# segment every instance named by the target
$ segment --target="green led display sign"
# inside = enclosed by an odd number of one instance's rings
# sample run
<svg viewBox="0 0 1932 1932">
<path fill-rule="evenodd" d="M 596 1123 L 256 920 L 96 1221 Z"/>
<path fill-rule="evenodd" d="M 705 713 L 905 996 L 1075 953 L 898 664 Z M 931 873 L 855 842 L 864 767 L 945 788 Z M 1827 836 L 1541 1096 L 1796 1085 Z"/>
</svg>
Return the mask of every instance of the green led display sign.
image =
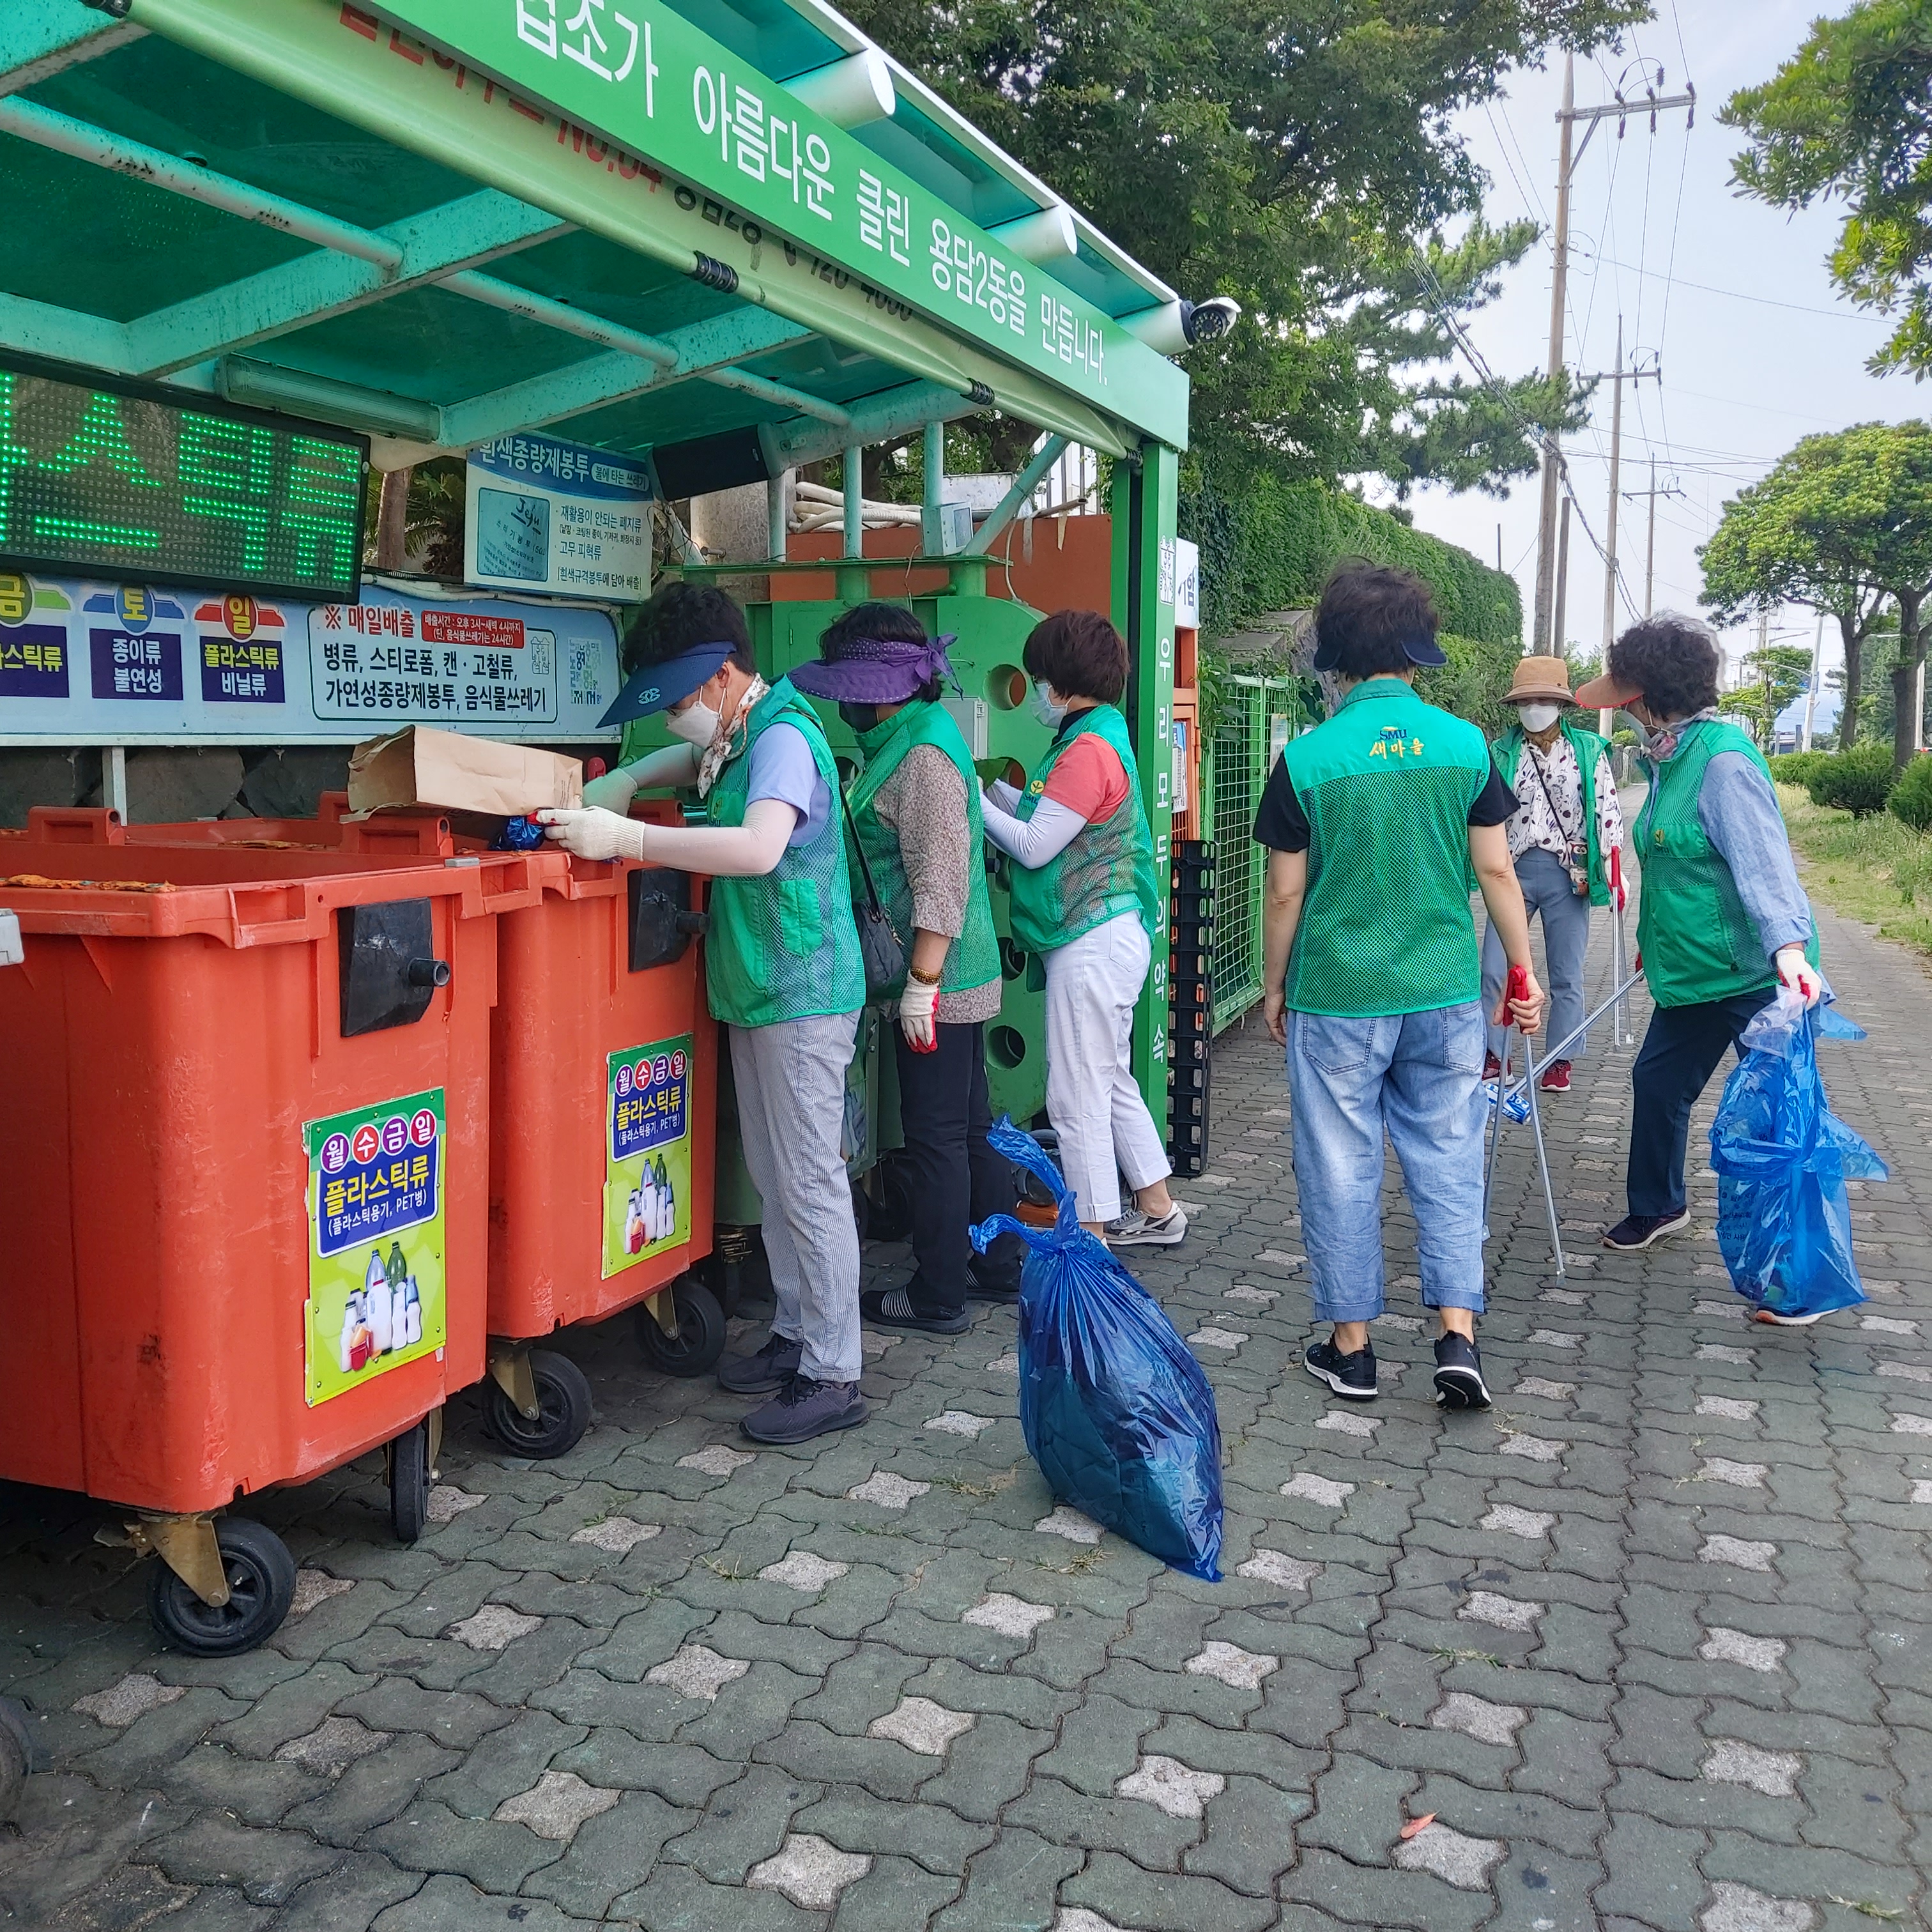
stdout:
<svg viewBox="0 0 1932 1932">
<path fill-rule="evenodd" d="M 353 602 L 359 590 L 368 441 L 347 432 L 185 395 L 158 386 L 101 378 L 95 371 L 23 357 L 0 358 L 0 568 L 106 580 L 215 586 L 319 602 Z"/>
</svg>

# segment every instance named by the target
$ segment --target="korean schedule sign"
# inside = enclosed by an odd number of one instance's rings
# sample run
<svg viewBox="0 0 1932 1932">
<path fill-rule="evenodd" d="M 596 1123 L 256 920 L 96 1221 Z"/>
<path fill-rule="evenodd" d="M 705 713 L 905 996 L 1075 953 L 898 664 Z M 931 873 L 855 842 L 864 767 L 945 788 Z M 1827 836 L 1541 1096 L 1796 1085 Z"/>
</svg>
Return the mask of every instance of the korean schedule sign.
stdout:
<svg viewBox="0 0 1932 1932">
<path fill-rule="evenodd" d="M 445 1093 L 439 1088 L 305 1124 L 302 1130 L 308 1166 L 309 1294 L 305 1318 L 305 1394 L 310 1406 L 332 1399 L 395 1366 L 442 1349 L 446 1338 L 444 1157 L 447 1138 Z"/>
<path fill-rule="evenodd" d="M 692 1036 L 688 1034 L 608 1055 L 604 1095 L 606 1170 L 604 1196 L 603 1275 L 605 1279 L 690 1238 L 690 1087 Z"/>
<path fill-rule="evenodd" d="M 538 740 L 610 737 L 598 724 L 620 686 L 614 622 L 600 609 L 479 597 L 439 601 L 368 586 L 355 600 L 309 604 L 242 592 L 137 584 L 106 585 L 0 572 L 0 744 L 352 742 L 382 729 L 419 722 L 484 736 Z"/>
<path fill-rule="evenodd" d="M 468 452 L 464 576 L 471 585 L 641 601 L 650 592 L 652 475 L 645 464 L 542 434 L 506 435 Z"/>
<path fill-rule="evenodd" d="M 360 578 L 367 440 L 343 430 L 242 409 L 30 357 L 0 356 L 0 569 L 90 572 L 176 584 L 214 581 L 262 595 L 354 596 Z M 134 652 L 130 667 L 146 664 L 146 653 Z"/>
</svg>

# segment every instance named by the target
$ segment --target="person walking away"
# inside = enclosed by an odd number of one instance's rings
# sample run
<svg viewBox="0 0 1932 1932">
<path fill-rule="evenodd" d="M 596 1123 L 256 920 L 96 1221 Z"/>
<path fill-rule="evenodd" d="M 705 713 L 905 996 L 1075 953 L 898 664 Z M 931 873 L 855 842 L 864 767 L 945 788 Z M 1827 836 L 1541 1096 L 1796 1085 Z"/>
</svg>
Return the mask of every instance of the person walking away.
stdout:
<svg viewBox="0 0 1932 1932">
<path fill-rule="evenodd" d="M 1610 903 L 1609 856 L 1623 843 L 1624 824 L 1605 740 L 1577 724 L 1567 664 L 1561 657 L 1532 656 L 1519 660 L 1504 703 L 1516 709 L 1519 721 L 1492 747 L 1498 770 L 1520 802 L 1506 829 L 1509 850 L 1528 914 L 1542 919 L 1552 1039 L 1563 1040 L 1582 1024 L 1586 1012 L 1583 981 L 1592 908 Z M 1482 998 L 1486 1009 L 1493 1010 L 1502 992 L 1507 964 L 1502 939 L 1492 925 L 1486 927 L 1482 946 Z M 1572 1064 L 1588 1050 L 1586 1035 L 1544 1067 L 1538 1078 L 1542 1091 L 1564 1092 L 1570 1087 Z M 1504 1033 L 1498 1028 L 1489 1038 L 1484 1078 L 1499 1076 Z"/>
<path fill-rule="evenodd" d="M 1022 655 L 1038 715 L 1055 733 L 1051 748 L 1022 794 L 1010 784 L 996 784 L 982 802 L 986 835 L 1012 861 L 1011 929 L 1014 939 L 1044 963 L 1047 1061 L 1046 1110 L 1058 1138 L 1060 1165 L 1084 1226 L 1115 1246 L 1176 1244 L 1185 1238 L 1187 1219 L 1167 1189 L 1172 1163 L 1130 1067 L 1132 1018 L 1150 968 L 1153 937 L 1163 928 L 1150 832 L 1125 720 L 1118 706 L 1128 678 L 1126 646 L 1112 624 L 1097 612 L 1070 610 L 1046 618 L 1029 634 Z M 1118 1186 L 1124 1172 L 1135 1199 L 1124 1212 Z"/>
<path fill-rule="evenodd" d="M 598 781 L 598 803 L 540 814 L 554 839 L 586 860 L 628 856 L 711 876 L 706 976 L 711 1013 L 727 1026 L 746 1166 L 764 1202 L 763 1234 L 777 1299 L 771 1336 L 755 1354 L 721 1364 L 718 1381 L 730 1390 L 773 1398 L 743 1419 L 743 1432 L 758 1442 L 790 1444 L 861 1423 L 858 1238 L 841 1143 L 845 1084 L 865 992 L 831 754 L 816 713 L 785 680 L 769 687 L 757 672 L 742 611 L 716 590 L 676 583 L 650 598 L 623 642 L 628 680 L 603 722 L 663 713 L 679 744 L 640 758 Z M 706 806 L 707 824 L 686 829 L 648 825 L 619 814 L 635 788 L 695 785 Z"/>
<path fill-rule="evenodd" d="M 1024 1244 L 1009 1234 L 983 1257 L 972 1256 L 968 1226 L 1016 1207 L 1012 1169 L 987 1143 L 992 1120 L 984 1057 L 984 1028 L 1000 1011 L 1003 981 L 984 863 L 979 782 L 966 742 L 940 697 L 952 674 L 943 638 L 932 641 L 910 610 L 877 602 L 849 609 L 821 634 L 820 661 L 795 667 L 791 682 L 807 695 L 836 701 L 866 760 L 848 797 L 850 830 L 870 878 L 908 959 L 905 980 L 885 994 L 897 1007 L 893 1036 L 915 1273 L 904 1287 L 862 1292 L 861 1314 L 879 1325 L 952 1335 L 968 1328 L 967 1297 L 1016 1301 Z"/>
<path fill-rule="evenodd" d="M 1708 627 L 1694 619 L 1664 612 L 1630 627 L 1610 647 L 1605 674 L 1577 691 L 1580 705 L 1621 708 L 1637 728 L 1648 789 L 1633 840 L 1641 868 L 1638 954 L 1655 1008 L 1632 1071 L 1634 1100 L 1627 1172 L 1627 1216 L 1603 1237 L 1607 1249 L 1640 1251 L 1689 1225 L 1684 1168 L 1690 1112 L 1718 1066 L 1754 1015 L 1788 986 L 1812 1006 L 1825 994 L 1814 918 L 1798 879 L 1768 765 L 1748 734 L 1717 715 L 1720 652 Z"/>
<path fill-rule="evenodd" d="M 1357 561 L 1332 573 L 1316 611 L 1315 668 L 1335 674 L 1343 694 L 1327 722 L 1288 743 L 1269 776 L 1253 833 L 1270 850 L 1264 910 L 1264 1012 L 1270 1035 L 1286 1051 L 1292 1110 L 1292 1156 L 1316 1321 L 1333 1324 L 1332 1336 L 1306 1349 L 1304 1366 L 1344 1400 L 1368 1402 L 1379 1391 L 1368 1325 L 1385 1307 L 1380 1198 L 1385 1131 L 1401 1163 L 1418 1228 L 1422 1300 L 1439 1314 L 1434 1383 L 1438 1403 L 1456 1409 L 1489 1406 L 1474 1325 L 1484 1308 L 1484 1006 L 1468 878 L 1472 866 L 1510 968 L 1522 969 L 1523 992 L 1496 1006 L 1491 1020 L 1534 1031 L 1546 1002 L 1532 967 L 1528 920 L 1503 829 L 1518 807 L 1479 728 L 1426 703 L 1413 690 L 1417 668 L 1444 664 L 1429 586 L 1410 573 Z"/>
</svg>

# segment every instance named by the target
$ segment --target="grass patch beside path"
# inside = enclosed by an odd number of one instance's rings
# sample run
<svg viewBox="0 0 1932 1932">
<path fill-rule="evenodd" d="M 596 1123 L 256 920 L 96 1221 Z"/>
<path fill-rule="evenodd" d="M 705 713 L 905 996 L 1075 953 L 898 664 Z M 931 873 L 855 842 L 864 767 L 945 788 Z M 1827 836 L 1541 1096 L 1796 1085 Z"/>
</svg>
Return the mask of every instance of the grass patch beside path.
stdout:
<svg viewBox="0 0 1932 1932">
<path fill-rule="evenodd" d="M 1932 838 L 1915 832 L 1888 812 L 1858 822 L 1844 812 L 1816 806 L 1803 789 L 1780 784 L 1778 794 L 1808 890 L 1840 914 L 1876 927 L 1880 937 L 1897 940 L 1932 958 Z"/>
</svg>

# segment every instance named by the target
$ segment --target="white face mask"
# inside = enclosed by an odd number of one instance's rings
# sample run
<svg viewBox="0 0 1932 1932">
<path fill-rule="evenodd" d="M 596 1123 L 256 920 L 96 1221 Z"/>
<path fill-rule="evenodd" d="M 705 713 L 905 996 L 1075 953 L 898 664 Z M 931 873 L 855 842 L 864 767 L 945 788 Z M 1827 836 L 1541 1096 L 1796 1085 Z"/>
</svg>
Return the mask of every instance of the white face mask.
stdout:
<svg viewBox="0 0 1932 1932">
<path fill-rule="evenodd" d="M 699 701 L 689 705 L 682 712 L 668 712 L 664 718 L 667 728 L 674 735 L 702 750 L 709 747 L 716 738 L 722 722 L 721 713 Z"/>
<path fill-rule="evenodd" d="M 1524 729 L 1529 733 L 1540 733 L 1557 722 L 1560 715 L 1560 708 L 1556 704 L 1538 702 L 1524 704 L 1519 707 L 1520 717 Z"/>
<path fill-rule="evenodd" d="M 1033 706 L 1036 716 L 1048 729 L 1057 729 L 1066 716 L 1066 706 L 1054 701 L 1050 684 L 1043 680 L 1034 682 Z"/>
</svg>

